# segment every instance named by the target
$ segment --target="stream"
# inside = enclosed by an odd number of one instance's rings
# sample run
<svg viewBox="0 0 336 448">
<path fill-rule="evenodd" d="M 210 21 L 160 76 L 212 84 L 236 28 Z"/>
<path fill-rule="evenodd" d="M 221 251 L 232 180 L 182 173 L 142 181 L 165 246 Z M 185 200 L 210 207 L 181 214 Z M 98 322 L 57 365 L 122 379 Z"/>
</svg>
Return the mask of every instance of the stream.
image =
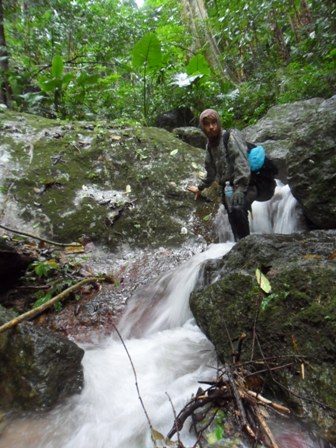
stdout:
<svg viewBox="0 0 336 448">
<path fill-rule="evenodd" d="M 231 249 L 234 244 L 229 233 L 223 232 L 227 217 L 221 208 L 215 222 L 220 242 L 212 245 L 169 272 L 160 275 L 148 288 L 137 290 L 129 300 L 125 312 L 118 325 L 123 341 L 114 333 L 98 344 L 84 345 L 85 353 L 83 360 L 85 383 L 82 393 L 69 399 L 67 403 L 41 416 L 27 417 L 11 422 L 0 436 L 0 448 L 153 448 L 147 420 L 139 398 L 139 394 L 153 427 L 164 435 L 170 430 L 174 419 L 174 410 L 178 413 L 197 390 L 199 381 L 211 380 L 216 375 L 217 361 L 213 347 L 195 323 L 189 308 L 189 297 L 196 284 L 202 264 L 207 260 L 221 257 Z M 278 185 L 276 194 L 269 203 L 254 203 L 250 229 L 255 233 L 291 233 L 302 229 L 297 213 L 297 205 L 287 186 Z M 285 423 L 280 420 L 273 425 L 274 434 L 278 437 L 280 448 L 313 448 L 322 446 L 296 423 L 290 420 Z M 189 431 L 189 425 L 185 424 L 179 436 L 186 448 L 195 444 L 194 436 Z"/>
</svg>

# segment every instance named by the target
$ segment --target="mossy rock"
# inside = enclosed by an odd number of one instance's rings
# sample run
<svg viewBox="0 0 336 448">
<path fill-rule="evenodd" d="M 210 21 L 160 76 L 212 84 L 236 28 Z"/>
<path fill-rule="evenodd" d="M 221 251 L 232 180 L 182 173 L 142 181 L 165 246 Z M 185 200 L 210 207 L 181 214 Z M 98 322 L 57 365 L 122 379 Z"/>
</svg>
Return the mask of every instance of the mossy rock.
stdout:
<svg viewBox="0 0 336 448">
<path fill-rule="evenodd" d="M 164 129 L 135 127 L 129 128 L 114 127 L 108 123 L 85 123 L 77 122 L 67 123 L 24 114 L 6 112 L 1 115 L 0 126 L 3 136 L 2 150 L 8 158 L 6 179 L 2 179 L 1 191 L 8 209 L 7 220 L 34 228 L 36 233 L 48 238 L 65 242 L 76 240 L 84 234 L 94 241 L 115 248 L 123 244 L 141 247 L 158 247 L 162 245 L 178 245 L 190 239 L 198 238 L 198 232 L 201 228 L 204 237 L 212 227 L 211 222 L 204 222 L 197 212 L 204 204 L 195 204 L 193 196 L 187 189 L 188 184 L 197 182 L 197 176 L 203 165 L 204 152 L 183 142 Z M 9 215 L 10 206 L 14 201 L 18 209 L 15 216 Z M 211 205 L 215 215 L 217 204 Z"/>
</svg>

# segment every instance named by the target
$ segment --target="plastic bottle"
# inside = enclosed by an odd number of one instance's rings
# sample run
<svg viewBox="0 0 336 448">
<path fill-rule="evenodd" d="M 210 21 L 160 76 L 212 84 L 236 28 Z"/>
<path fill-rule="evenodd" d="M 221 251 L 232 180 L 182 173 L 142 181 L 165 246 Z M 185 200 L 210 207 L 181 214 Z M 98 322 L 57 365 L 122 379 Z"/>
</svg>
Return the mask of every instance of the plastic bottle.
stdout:
<svg viewBox="0 0 336 448">
<path fill-rule="evenodd" d="M 231 211 L 232 203 L 232 198 L 234 190 L 229 181 L 226 181 L 225 184 L 224 191 L 225 199 L 228 211 L 230 212 Z"/>
</svg>

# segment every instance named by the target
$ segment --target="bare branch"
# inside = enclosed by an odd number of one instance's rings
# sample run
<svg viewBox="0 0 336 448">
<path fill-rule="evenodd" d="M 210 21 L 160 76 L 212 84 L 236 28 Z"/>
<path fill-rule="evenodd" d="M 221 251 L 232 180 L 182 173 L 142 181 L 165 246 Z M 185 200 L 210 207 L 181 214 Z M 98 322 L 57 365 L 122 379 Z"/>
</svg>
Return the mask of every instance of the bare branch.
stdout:
<svg viewBox="0 0 336 448">
<path fill-rule="evenodd" d="M 0 223 L 0 228 L 4 229 L 4 230 L 31 238 L 49 244 L 61 247 L 70 247 L 68 246 L 75 247 L 80 247 L 83 246 L 79 243 L 71 243 L 65 244 L 67 243 L 61 243 L 53 241 L 48 240 L 31 234 L 13 229 L 8 227 L 1 224 Z"/>
<path fill-rule="evenodd" d="M 154 444 L 155 448 L 157 447 L 157 445 L 156 441 L 153 436 L 154 430 L 153 425 L 152 427 L 151 421 L 148 414 L 143 402 L 140 392 L 138 384 L 137 374 L 131 357 L 128 350 L 126 345 L 122 337 L 115 324 L 113 324 L 115 330 L 124 348 L 130 362 L 132 368 L 135 381 L 135 386 L 137 391 L 138 397 L 145 415 L 149 426 L 151 431 L 151 437 Z"/>
</svg>

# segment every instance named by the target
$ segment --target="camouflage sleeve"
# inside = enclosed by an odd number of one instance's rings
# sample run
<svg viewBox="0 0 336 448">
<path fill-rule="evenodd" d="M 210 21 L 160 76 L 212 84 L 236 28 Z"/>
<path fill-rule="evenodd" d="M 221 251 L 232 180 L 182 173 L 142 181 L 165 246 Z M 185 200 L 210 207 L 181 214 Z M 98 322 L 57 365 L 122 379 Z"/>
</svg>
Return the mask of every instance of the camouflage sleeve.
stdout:
<svg viewBox="0 0 336 448">
<path fill-rule="evenodd" d="M 201 179 L 201 182 L 198 186 L 198 190 L 202 190 L 209 187 L 213 182 L 215 180 L 216 174 L 216 170 L 214 162 L 208 149 L 207 147 L 206 151 L 205 160 L 205 167 L 206 173 L 205 177 Z"/>
<path fill-rule="evenodd" d="M 228 148 L 230 152 L 231 163 L 233 164 L 234 182 L 234 187 L 239 190 L 245 192 L 247 189 L 250 179 L 251 173 L 249 163 L 247 157 L 247 147 L 246 142 L 243 136 L 240 131 L 234 130 L 230 135 L 228 143 Z"/>
</svg>

